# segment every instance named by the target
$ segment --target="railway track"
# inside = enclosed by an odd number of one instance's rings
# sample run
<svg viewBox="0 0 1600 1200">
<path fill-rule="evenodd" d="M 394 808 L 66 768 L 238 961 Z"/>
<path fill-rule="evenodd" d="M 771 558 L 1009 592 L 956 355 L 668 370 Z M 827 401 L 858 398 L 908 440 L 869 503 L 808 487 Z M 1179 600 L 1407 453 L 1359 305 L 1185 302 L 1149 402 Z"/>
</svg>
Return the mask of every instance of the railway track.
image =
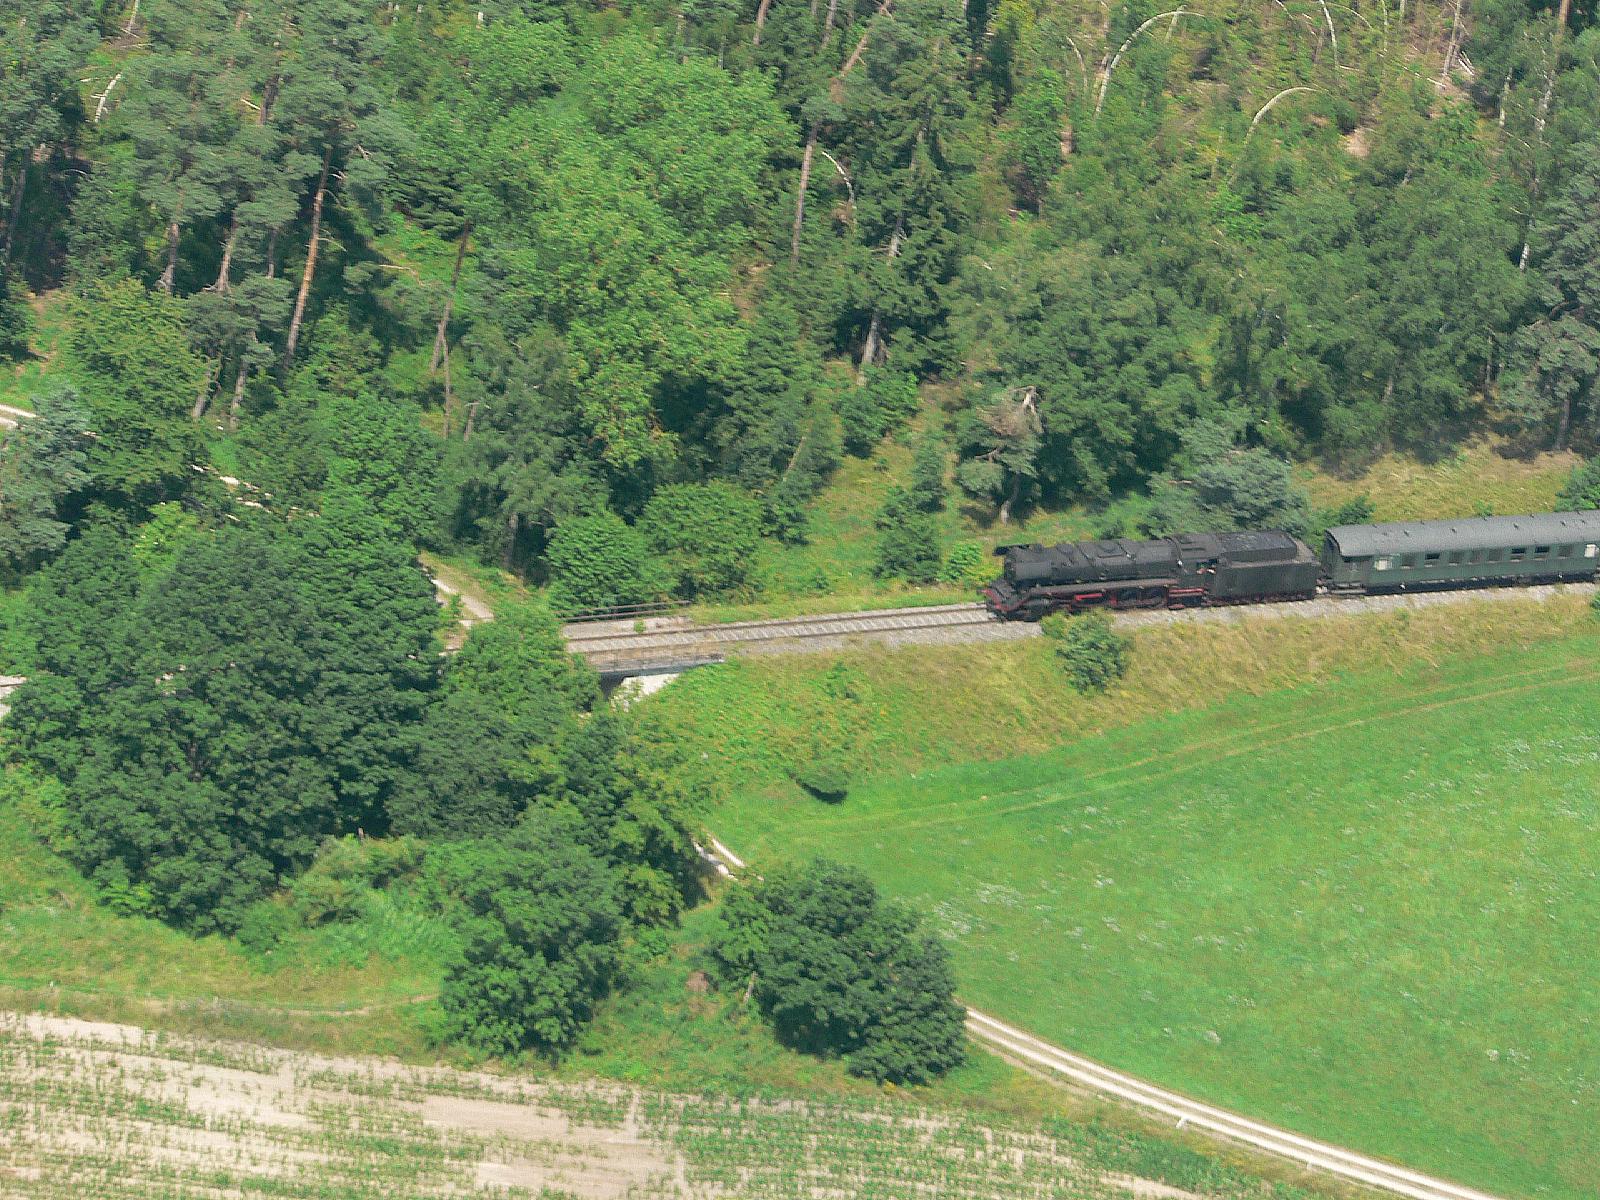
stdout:
<svg viewBox="0 0 1600 1200">
<path fill-rule="evenodd" d="M 724 661 L 732 651 L 749 654 L 832 650 L 865 644 L 952 643 L 1019 639 L 1039 635 L 1038 625 L 995 619 L 982 604 L 968 603 L 702 625 L 681 617 L 651 618 L 639 630 L 633 622 L 619 621 L 567 625 L 564 631 L 570 650 L 585 657 L 602 675 L 663 673 Z M 1501 602 L 1566 594 L 1593 594 L 1594 584 L 1575 583 L 1345 597 L 1321 595 L 1314 599 L 1264 604 L 1178 609 L 1137 609 L 1113 614 L 1117 627 L 1129 628 L 1178 622 L 1227 622 L 1292 615 L 1315 619 L 1473 602 Z"/>
<path fill-rule="evenodd" d="M 629 622 L 603 622 L 567 625 L 564 630 L 570 651 L 582 655 L 601 672 L 621 670 L 666 670 L 722 661 L 732 649 L 747 653 L 773 653 L 836 648 L 864 641 L 882 644 L 926 640 L 928 634 L 952 633 L 965 635 L 951 640 L 1028 636 L 1034 630 L 995 620 L 981 604 L 972 603 L 833 614 L 710 625 L 693 624 L 682 618 L 652 619 L 642 631 Z"/>
</svg>

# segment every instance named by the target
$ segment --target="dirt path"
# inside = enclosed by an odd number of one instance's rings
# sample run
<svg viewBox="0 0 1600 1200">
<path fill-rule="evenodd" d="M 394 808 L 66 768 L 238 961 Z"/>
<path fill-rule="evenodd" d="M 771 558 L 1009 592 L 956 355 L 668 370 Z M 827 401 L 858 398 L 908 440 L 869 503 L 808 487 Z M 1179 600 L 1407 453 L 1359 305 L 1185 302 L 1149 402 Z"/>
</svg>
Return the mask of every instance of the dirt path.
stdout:
<svg viewBox="0 0 1600 1200">
<path fill-rule="evenodd" d="M 1041 1070 L 1047 1075 L 1174 1120 L 1178 1129 L 1192 1127 L 1339 1178 L 1417 1200 L 1500 1200 L 1492 1195 L 1318 1141 L 1195 1100 L 1145 1082 L 1051 1044 L 976 1009 L 967 1008 L 967 1031 L 975 1042 L 1003 1058 Z M 708 838 L 710 850 L 731 871 L 749 872 L 747 864 L 715 837 Z"/>
<path fill-rule="evenodd" d="M 1075 1083 L 1177 1121 L 1179 1130 L 1191 1126 L 1347 1180 L 1419 1200 L 1498 1200 L 1491 1195 L 1289 1132 L 1188 1098 L 1144 1082 L 1047 1043 L 970 1007 L 967 1022 L 968 1033 L 979 1043 L 1004 1056 L 1015 1057 Z"/>
<path fill-rule="evenodd" d="M 439 577 L 434 577 L 433 581 L 436 590 L 447 602 L 450 597 L 458 598 L 462 609 L 465 614 L 462 623 L 467 624 L 492 621 L 494 617 L 493 611 L 486 604 L 469 593 Z"/>
</svg>

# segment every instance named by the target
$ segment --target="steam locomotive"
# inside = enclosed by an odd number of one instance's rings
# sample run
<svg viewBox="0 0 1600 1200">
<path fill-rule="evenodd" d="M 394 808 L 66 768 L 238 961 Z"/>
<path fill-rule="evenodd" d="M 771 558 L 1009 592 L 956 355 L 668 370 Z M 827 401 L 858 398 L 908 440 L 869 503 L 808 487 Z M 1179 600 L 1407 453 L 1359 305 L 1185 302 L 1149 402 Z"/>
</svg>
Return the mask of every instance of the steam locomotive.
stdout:
<svg viewBox="0 0 1600 1200">
<path fill-rule="evenodd" d="M 987 606 L 997 617 L 1033 621 L 1055 611 L 1075 612 L 1090 608 L 1174 608 L 1311 599 L 1319 593 L 1349 595 L 1595 579 L 1600 563 L 1600 510 L 1520 516 L 1333 527 L 1325 533 L 1320 558 L 1302 541 L 1280 530 L 1184 534 L 1148 541 L 1121 539 L 1047 545 L 1009 545 L 994 550 L 1003 560 L 1002 574 L 982 590 Z"/>
</svg>

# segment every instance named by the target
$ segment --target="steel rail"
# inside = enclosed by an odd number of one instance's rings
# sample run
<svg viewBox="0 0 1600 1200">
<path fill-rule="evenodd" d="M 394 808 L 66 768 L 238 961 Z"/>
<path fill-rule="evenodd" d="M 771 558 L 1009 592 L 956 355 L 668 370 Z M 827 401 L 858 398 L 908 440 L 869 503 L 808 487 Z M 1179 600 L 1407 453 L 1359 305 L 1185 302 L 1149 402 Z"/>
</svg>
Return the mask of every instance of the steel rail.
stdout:
<svg viewBox="0 0 1600 1200">
<path fill-rule="evenodd" d="M 951 615 L 970 616 L 987 613 L 983 603 L 966 603 L 808 615 L 799 617 L 763 619 L 715 624 L 699 624 L 651 630 L 595 630 L 583 624 L 569 624 L 563 629 L 570 645 L 611 642 L 631 642 L 643 639 L 682 639 L 689 636 L 708 636 L 721 641 L 745 640 L 741 635 L 762 639 L 795 635 L 785 631 L 801 631 L 800 635 L 819 627 L 864 622 L 890 621 L 911 622 L 906 627 L 958 623 L 947 619 Z"/>
</svg>

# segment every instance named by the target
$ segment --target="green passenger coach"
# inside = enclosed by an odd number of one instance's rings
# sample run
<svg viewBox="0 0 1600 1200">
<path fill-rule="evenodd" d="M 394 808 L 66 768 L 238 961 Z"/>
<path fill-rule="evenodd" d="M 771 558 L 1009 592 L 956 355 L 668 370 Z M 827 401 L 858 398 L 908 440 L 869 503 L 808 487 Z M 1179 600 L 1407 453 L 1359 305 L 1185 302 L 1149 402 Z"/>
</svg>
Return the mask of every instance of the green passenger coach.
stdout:
<svg viewBox="0 0 1600 1200">
<path fill-rule="evenodd" d="M 1330 592 L 1337 594 L 1593 579 L 1600 564 L 1600 511 L 1333 527 L 1326 532 L 1322 557 L 1323 575 Z"/>
</svg>

